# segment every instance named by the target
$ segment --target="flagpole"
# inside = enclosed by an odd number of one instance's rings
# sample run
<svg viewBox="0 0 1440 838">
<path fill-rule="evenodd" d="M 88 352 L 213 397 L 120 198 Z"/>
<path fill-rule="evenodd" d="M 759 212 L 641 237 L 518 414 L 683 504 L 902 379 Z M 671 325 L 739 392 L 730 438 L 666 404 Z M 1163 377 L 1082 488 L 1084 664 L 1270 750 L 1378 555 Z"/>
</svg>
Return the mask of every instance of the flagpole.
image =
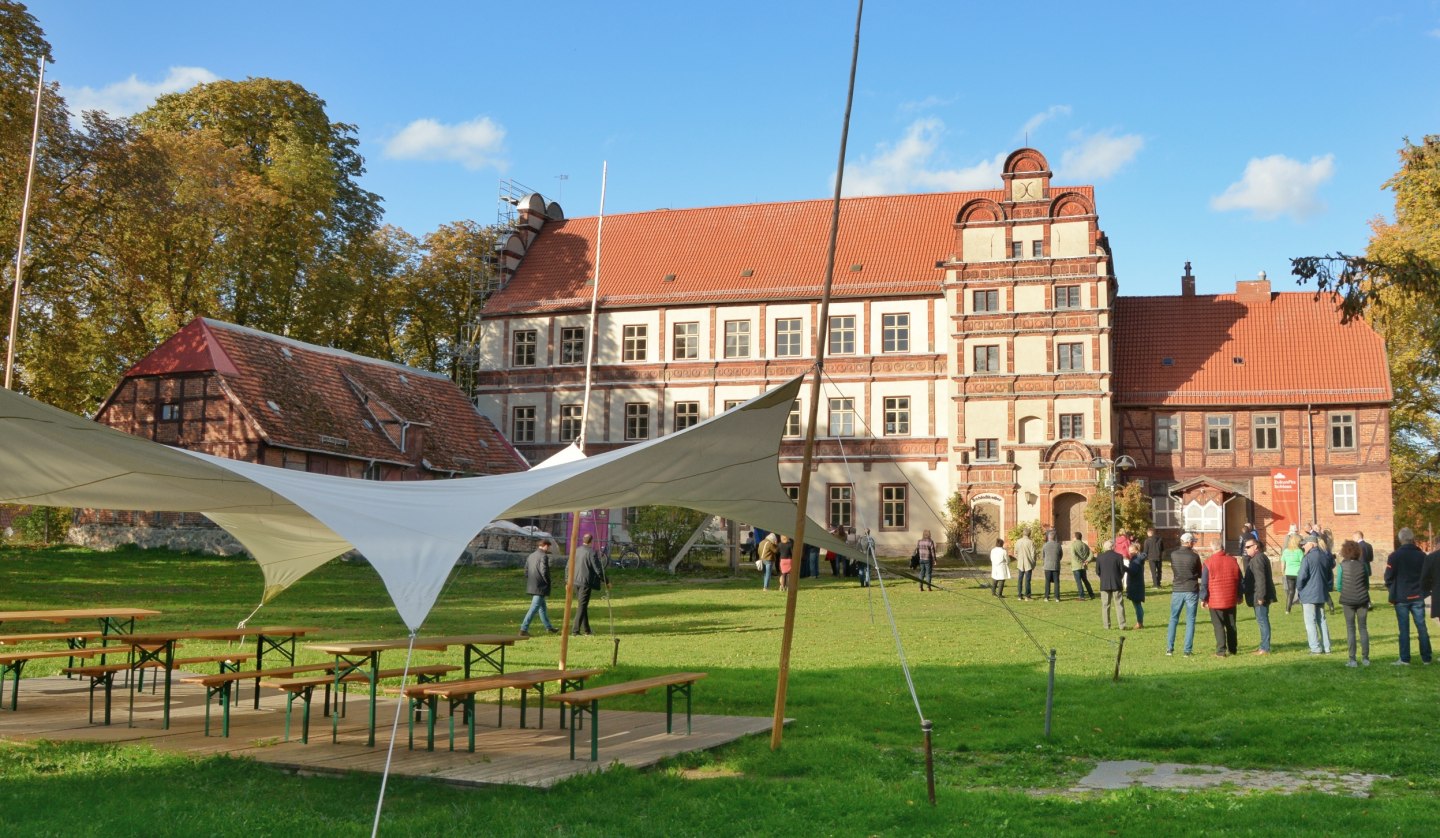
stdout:
<svg viewBox="0 0 1440 838">
<path fill-rule="evenodd" d="M 589 328 L 586 335 L 586 367 L 580 431 L 576 444 L 583 455 L 584 451 L 592 376 L 593 352 L 596 341 L 596 331 L 605 203 L 608 168 L 608 160 L 602 163 L 602 189 L 597 223 L 595 273 L 593 280 Z M 558 668 L 562 670 L 566 669 L 574 589 L 575 553 L 579 540 L 580 518 L 583 510 L 572 511 L 572 523 L 569 540 L 562 630 Z"/>
<path fill-rule="evenodd" d="M 12 306 L 7 345 L 4 384 L 5 389 L 12 389 L 15 349 L 17 340 L 28 216 L 38 144 L 45 68 L 45 57 L 41 56 L 38 62 L 39 67 L 31 150 L 28 167 L 19 231 L 19 245 L 17 251 Z"/>
<path fill-rule="evenodd" d="M 796 525 L 792 546 L 791 576 L 786 580 L 787 596 L 771 738 L 772 750 L 779 748 L 782 741 L 790 662 L 798 595 L 798 575 L 794 571 L 798 560 L 803 561 L 808 499 L 815 436 L 828 332 L 828 313 L 831 296 L 838 236 L 841 194 L 860 40 L 860 27 L 863 14 L 863 0 L 857 0 L 857 13 L 849 79 L 832 205 L 831 224 L 821 302 L 816 333 L 815 362 L 810 391 L 809 413 L 798 488 Z"/>
</svg>

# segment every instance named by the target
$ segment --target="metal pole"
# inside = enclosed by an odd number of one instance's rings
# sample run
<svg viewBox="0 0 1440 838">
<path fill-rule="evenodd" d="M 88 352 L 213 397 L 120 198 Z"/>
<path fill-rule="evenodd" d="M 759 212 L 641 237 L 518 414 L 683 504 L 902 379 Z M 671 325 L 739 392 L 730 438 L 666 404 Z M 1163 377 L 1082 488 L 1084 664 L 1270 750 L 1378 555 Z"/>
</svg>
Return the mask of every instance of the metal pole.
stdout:
<svg viewBox="0 0 1440 838">
<path fill-rule="evenodd" d="M 936 803 L 933 756 L 932 745 L 933 722 L 927 719 L 922 721 L 922 727 L 924 742 L 928 800 L 933 807 Z"/>
<path fill-rule="evenodd" d="M 1113 465 L 1109 478 L 1109 486 L 1111 513 L 1110 519 L 1111 527 L 1109 536 L 1112 541 L 1116 538 L 1116 505 L 1115 501 L 1116 481 L 1116 477 Z"/>
<path fill-rule="evenodd" d="M 15 350 L 17 341 L 21 296 L 28 216 L 38 144 L 45 68 L 45 56 L 39 59 L 39 67 L 31 148 L 19 230 L 19 244 L 17 249 L 15 275 L 11 316 L 9 326 L 4 383 L 5 389 L 12 389 Z"/>
<path fill-rule="evenodd" d="M 1050 738 L 1051 734 L 1055 685 L 1056 650 L 1052 648 L 1049 654 L 1049 671 L 1045 715 L 1044 733 L 1046 740 Z"/>
</svg>

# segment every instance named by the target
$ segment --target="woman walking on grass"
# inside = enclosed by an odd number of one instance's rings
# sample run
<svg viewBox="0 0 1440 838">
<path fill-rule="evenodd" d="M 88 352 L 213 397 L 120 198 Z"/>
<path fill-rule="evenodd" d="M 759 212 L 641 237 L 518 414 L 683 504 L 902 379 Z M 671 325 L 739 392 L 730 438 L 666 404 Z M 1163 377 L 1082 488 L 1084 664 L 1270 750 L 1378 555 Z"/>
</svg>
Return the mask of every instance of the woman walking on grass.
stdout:
<svg viewBox="0 0 1440 838">
<path fill-rule="evenodd" d="M 1339 599 L 1344 611 L 1348 649 L 1347 667 L 1358 667 L 1356 654 L 1357 646 L 1357 631 L 1361 653 L 1360 661 L 1366 666 L 1370 665 L 1368 654 L 1369 642 L 1367 619 L 1371 604 L 1369 593 L 1369 568 L 1361 558 L 1361 551 L 1358 543 L 1347 539 L 1340 547 L 1341 560 L 1335 586 L 1340 590 Z"/>
</svg>

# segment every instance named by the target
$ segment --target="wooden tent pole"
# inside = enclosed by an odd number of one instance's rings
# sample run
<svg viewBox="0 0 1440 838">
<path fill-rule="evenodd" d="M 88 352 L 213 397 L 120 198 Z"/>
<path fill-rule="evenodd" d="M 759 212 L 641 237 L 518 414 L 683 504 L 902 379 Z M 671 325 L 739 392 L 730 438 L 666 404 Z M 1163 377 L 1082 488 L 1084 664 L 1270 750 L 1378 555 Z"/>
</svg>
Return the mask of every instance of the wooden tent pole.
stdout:
<svg viewBox="0 0 1440 838">
<path fill-rule="evenodd" d="M 19 229 L 19 243 L 17 248 L 12 308 L 9 326 L 4 378 L 4 388 L 12 389 L 22 292 L 24 259 L 29 210 L 40 126 L 46 57 L 42 56 L 39 62 L 32 141 Z"/>
<path fill-rule="evenodd" d="M 796 524 L 792 545 L 791 573 L 784 581 L 787 589 L 786 605 L 771 737 L 772 750 L 779 748 L 782 743 L 790 661 L 798 596 L 798 574 L 794 571 L 798 562 L 803 561 L 808 499 L 816 427 L 823 375 L 824 355 L 828 337 L 828 313 L 832 290 L 838 235 L 841 193 L 860 39 L 860 26 L 863 13 L 863 0 L 857 0 L 857 11 L 852 57 L 832 205 L 831 225 L 815 344 L 815 365 L 810 391 L 809 411 L 798 491 Z"/>
</svg>

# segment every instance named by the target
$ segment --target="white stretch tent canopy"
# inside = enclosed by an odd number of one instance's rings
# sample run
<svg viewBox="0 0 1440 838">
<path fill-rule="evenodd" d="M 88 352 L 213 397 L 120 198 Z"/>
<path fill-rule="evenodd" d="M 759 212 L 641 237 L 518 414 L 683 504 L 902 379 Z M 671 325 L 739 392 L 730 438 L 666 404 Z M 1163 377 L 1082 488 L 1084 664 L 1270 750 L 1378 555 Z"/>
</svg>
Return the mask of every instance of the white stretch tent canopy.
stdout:
<svg viewBox="0 0 1440 838">
<path fill-rule="evenodd" d="M 783 427 L 804 377 L 799 377 L 721 415 L 683 431 L 590 458 L 556 463 L 521 473 L 439 481 L 381 482 L 318 475 L 230 460 L 151 443 L 0 388 L 0 502 L 113 509 L 200 512 L 230 532 L 257 558 L 264 576 L 266 601 L 311 570 L 354 546 L 379 573 L 403 621 L 418 631 L 453 567 L 472 538 L 493 518 L 652 504 L 684 506 L 780 532 L 793 531 L 797 509 L 778 480 L 778 456 Z M 808 542 L 849 555 L 859 556 L 813 521 L 806 525 Z"/>
</svg>

